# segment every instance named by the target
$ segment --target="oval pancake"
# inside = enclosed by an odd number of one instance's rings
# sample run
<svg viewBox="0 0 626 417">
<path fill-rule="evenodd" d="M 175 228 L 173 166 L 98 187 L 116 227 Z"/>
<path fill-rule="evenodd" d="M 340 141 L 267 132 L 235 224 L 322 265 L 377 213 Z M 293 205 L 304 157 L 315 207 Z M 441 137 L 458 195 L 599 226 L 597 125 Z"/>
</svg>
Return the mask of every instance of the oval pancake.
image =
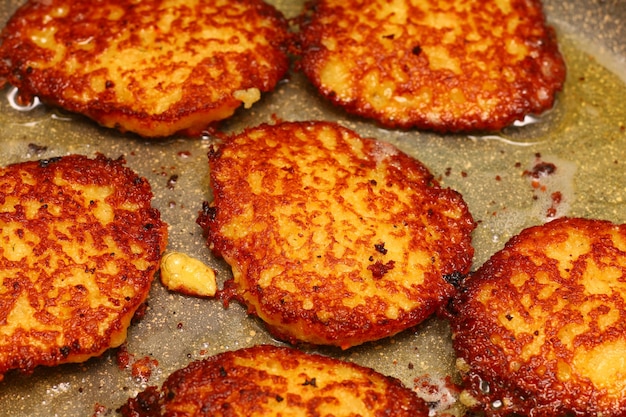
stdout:
<svg viewBox="0 0 626 417">
<path fill-rule="evenodd" d="M 196 361 L 170 375 L 160 388 L 150 387 L 118 409 L 124 417 L 191 416 L 292 416 L 347 417 L 352 416 L 425 417 L 430 414 L 426 403 L 413 391 L 407 388 L 397 379 L 385 376 L 369 368 L 315 354 L 308 354 L 296 349 L 265 345 L 224 352 L 201 361 Z"/>
<path fill-rule="evenodd" d="M 561 89 L 565 78 L 565 64 L 559 52 L 554 31 L 546 25 L 540 0 L 473 0 L 469 1 L 411 0 L 319 0 L 312 2 L 300 28 L 301 69 L 324 97 L 353 114 L 373 119 L 386 127 L 431 129 L 440 132 L 498 130 L 530 114 L 539 114 L 552 107 L 556 92 Z"/>
<path fill-rule="evenodd" d="M 491 416 L 525 415 L 546 416 L 617 416 L 626 414 L 626 271 L 626 225 L 616 225 L 607 221 L 577 218 L 562 218 L 540 226 L 528 228 L 512 239 L 466 281 L 452 305 L 451 323 L 459 367 L 463 374 L 465 402 Z"/>
<path fill-rule="evenodd" d="M 18 88 L 23 101 L 38 96 L 42 101 L 89 117 L 104 126 L 132 132 L 147 137 L 164 137 L 178 132 L 191 135 L 199 133 L 211 123 L 229 117 L 243 103 L 247 108 L 260 99 L 261 93 L 272 90 L 288 69 L 288 59 L 286 53 L 288 36 L 286 20 L 276 9 L 260 0 L 227 1 L 223 0 L 150 0 L 138 2 L 129 0 L 109 0 L 95 3 L 89 0 L 58 0 L 42 1 L 30 0 L 13 15 L 4 29 L 0 41 L 0 76 Z"/>
<path fill-rule="evenodd" d="M 146 299 L 167 240 L 167 227 L 160 219 L 159 211 L 150 207 L 152 195 L 148 182 L 124 166 L 123 159 L 111 160 L 99 154 L 94 160 L 78 154 L 58 158 L 14 164 L 0 169 L 0 380 L 8 370 L 32 371 L 38 365 L 50 366 L 70 362 L 84 361 L 124 342 L 129 324 L 136 310 Z"/>
<path fill-rule="evenodd" d="M 470 236 L 475 224 L 460 193 L 439 186 L 425 166 L 389 144 L 360 137 L 353 131 L 331 122 L 286 122 L 273 125 L 262 125 L 226 139 L 209 154 L 210 175 L 214 198 L 199 215 L 198 222 L 208 234 L 208 244 L 216 254 L 223 257 L 232 267 L 233 279 L 227 282 L 222 294 L 226 299 L 233 297 L 248 306 L 249 312 L 261 318 L 275 336 L 288 341 L 348 347 L 393 335 L 421 322 L 438 308 L 454 291 L 453 283 L 468 272 L 473 254 Z"/>
</svg>

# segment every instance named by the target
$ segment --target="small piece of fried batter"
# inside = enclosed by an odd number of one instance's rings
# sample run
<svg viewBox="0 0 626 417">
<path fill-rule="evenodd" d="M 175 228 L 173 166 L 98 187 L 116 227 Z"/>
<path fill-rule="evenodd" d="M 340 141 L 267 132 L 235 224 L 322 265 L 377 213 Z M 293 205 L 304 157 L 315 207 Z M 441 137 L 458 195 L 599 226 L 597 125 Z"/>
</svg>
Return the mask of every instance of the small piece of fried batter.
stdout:
<svg viewBox="0 0 626 417">
<path fill-rule="evenodd" d="M 575 218 L 562 218 L 540 226 L 528 228 L 512 239 L 507 244 L 468 279 L 452 304 L 450 315 L 456 352 L 465 387 L 461 398 L 472 407 L 481 409 L 489 416 L 523 415 L 528 416 L 623 416 L 626 411 L 626 225 L 615 225 L 606 221 Z"/>
<path fill-rule="evenodd" d="M 554 30 L 546 25 L 540 0 L 458 0 L 452 1 L 430 0 L 318 0 L 313 2 L 308 14 L 303 17 L 299 36 L 303 71 L 324 97 L 354 114 L 377 120 L 384 126 L 406 128 L 414 127 L 442 132 L 498 130 L 530 114 L 538 114 L 553 106 L 555 93 L 561 89 L 565 78 L 565 65 L 558 49 Z"/>
<path fill-rule="evenodd" d="M 468 272 L 473 254 L 470 236 L 475 224 L 460 193 L 440 187 L 424 165 L 389 144 L 359 137 L 355 132 L 330 122 L 290 122 L 253 128 L 231 137 L 209 154 L 211 181 L 214 192 L 214 202 L 206 204 L 197 221 L 207 231 L 209 246 L 232 266 L 234 278 L 227 282 L 223 296 L 234 297 L 248 306 L 250 313 L 259 315 L 275 336 L 288 341 L 348 347 L 390 336 L 421 322 L 447 300 L 454 290 L 453 283 Z"/>
<path fill-rule="evenodd" d="M 272 90 L 288 69 L 287 44 L 289 39 L 286 20 L 276 9 L 260 0 L 227 1 L 223 0 L 110 0 L 95 2 L 88 0 L 30 0 L 12 16 L 2 33 L 0 40 L 0 76 L 18 88 L 23 101 L 28 101 L 35 95 L 43 101 L 89 117 L 104 126 L 137 133 L 146 137 L 162 137 L 177 133 L 196 134 L 213 122 L 229 117 L 243 103 L 247 108 L 260 99 L 261 93 Z"/>
<path fill-rule="evenodd" d="M 407 388 L 397 379 L 380 374 L 372 369 L 316 354 L 308 354 L 296 349 L 269 345 L 261 345 L 234 351 L 224 352 L 201 361 L 196 361 L 170 375 L 159 392 L 158 387 L 150 387 L 130 400 L 118 410 L 124 417 L 195 416 L 292 416 L 347 417 L 351 416 L 426 417 L 430 413 L 426 403 L 413 391 Z"/>
<path fill-rule="evenodd" d="M 119 346 L 125 339 L 128 326 L 136 310 L 146 299 L 167 240 L 167 229 L 158 211 L 150 206 L 152 195 L 149 184 L 123 165 L 123 159 L 111 160 L 99 154 L 94 160 L 77 154 L 63 157 L 15 164 L 0 169 L 0 380 L 8 370 L 32 371 L 38 365 L 50 366 L 71 362 L 80 362 L 101 354 L 108 348 Z"/>
</svg>

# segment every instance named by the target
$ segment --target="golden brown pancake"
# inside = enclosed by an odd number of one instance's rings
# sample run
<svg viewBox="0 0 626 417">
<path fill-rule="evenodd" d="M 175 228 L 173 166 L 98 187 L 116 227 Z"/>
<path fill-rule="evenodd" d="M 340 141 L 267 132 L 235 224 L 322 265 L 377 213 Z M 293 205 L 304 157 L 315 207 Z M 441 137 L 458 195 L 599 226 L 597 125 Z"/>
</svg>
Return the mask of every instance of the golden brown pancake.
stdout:
<svg viewBox="0 0 626 417">
<path fill-rule="evenodd" d="M 18 88 L 24 100 L 37 96 L 44 102 L 86 115 L 104 126 L 137 133 L 147 137 L 167 136 L 178 132 L 194 134 L 203 130 L 212 122 L 229 117 L 243 103 L 247 108 L 259 99 L 261 92 L 271 91 L 289 68 L 286 53 L 288 35 L 286 20 L 276 9 L 260 0 L 225 1 L 211 0 L 150 0 L 138 2 L 127 0 L 109 0 L 96 3 L 89 0 L 58 0 L 42 1 L 30 0 L 16 12 L 7 24 L 0 39 L 0 75 Z"/>
<path fill-rule="evenodd" d="M 473 253 L 470 235 L 475 225 L 461 195 L 453 190 L 441 188 L 424 165 L 387 143 L 360 137 L 354 132 L 331 122 L 293 122 L 255 127 L 230 137 L 208 155 L 214 200 L 205 206 L 197 221 L 208 234 L 208 242 L 214 253 L 224 258 L 232 268 L 234 278 L 225 284 L 224 298 L 233 297 L 246 305 L 251 313 L 261 318 L 276 337 L 289 341 L 348 347 L 390 336 L 421 322 L 438 308 L 454 291 L 453 283 L 469 271 Z"/>
<path fill-rule="evenodd" d="M 7 371 L 15 369 L 27 372 L 39 365 L 55 365 L 71 362 L 80 362 L 101 354 L 108 348 L 119 346 L 125 339 L 128 326 L 136 310 L 145 301 L 166 244 L 167 230 L 158 211 L 150 206 L 152 195 L 148 182 L 124 166 L 123 159 L 111 160 L 99 154 L 94 160 L 77 154 L 63 157 L 15 164 L 0 169 L 0 380 Z"/>
<path fill-rule="evenodd" d="M 311 3 L 309 13 L 303 20 L 300 41 L 302 70 L 324 97 L 351 113 L 373 119 L 388 127 L 430 129 L 441 132 L 498 130 L 530 114 L 538 114 L 552 107 L 556 92 L 561 89 L 565 76 L 565 64 L 559 52 L 554 31 L 546 25 L 540 0 L 501 0 L 496 1 L 380 0 L 319 0 Z"/>
<path fill-rule="evenodd" d="M 512 239 L 467 280 L 459 296 L 452 304 L 451 321 L 459 367 L 462 371 L 465 391 L 461 397 L 473 408 L 482 409 L 489 416 L 527 415 L 544 416 L 617 416 L 626 414 L 626 225 L 616 225 L 606 221 L 575 218 L 562 218 L 540 226 L 528 228 Z"/>
<path fill-rule="evenodd" d="M 395 378 L 385 376 L 369 368 L 315 354 L 308 354 L 292 348 L 262 345 L 223 353 L 200 361 L 196 361 L 170 375 L 160 390 L 156 387 L 150 387 L 118 409 L 124 417 L 191 416 L 294 416 L 345 417 L 352 416 L 427 417 L 429 412 L 425 402 Z"/>
</svg>

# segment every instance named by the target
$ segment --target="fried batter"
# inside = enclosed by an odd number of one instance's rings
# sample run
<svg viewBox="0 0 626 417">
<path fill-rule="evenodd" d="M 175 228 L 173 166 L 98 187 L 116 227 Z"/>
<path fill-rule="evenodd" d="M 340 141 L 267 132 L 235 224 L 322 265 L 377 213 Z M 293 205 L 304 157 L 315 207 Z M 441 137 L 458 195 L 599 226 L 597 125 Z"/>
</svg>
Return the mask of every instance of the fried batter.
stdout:
<svg viewBox="0 0 626 417">
<path fill-rule="evenodd" d="M 620 416 L 626 413 L 626 285 L 626 225 L 615 225 L 606 221 L 575 218 L 564 218 L 525 230 L 508 242 L 503 250 L 497 253 L 468 279 L 460 296 L 452 302 L 451 318 L 454 341 L 465 386 L 463 397 L 469 405 L 483 410 L 490 416 L 524 415 L 537 416 Z"/>
<path fill-rule="evenodd" d="M 556 92 L 561 89 L 565 76 L 565 65 L 558 49 L 554 30 L 546 25 L 540 0 L 467 1 L 413 0 L 318 0 L 313 3 L 308 15 L 304 16 L 299 38 L 302 57 L 301 66 L 303 71 L 324 97 L 354 114 L 377 120 L 384 126 L 406 128 L 414 127 L 442 132 L 498 130 L 530 114 L 538 114 L 552 107 Z"/>
<path fill-rule="evenodd" d="M 206 204 L 197 221 L 207 231 L 209 247 L 231 265 L 234 277 L 225 284 L 224 297 L 233 297 L 247 305 L 250 313 L 260 316 L 275 336 L 285 340 L 348 347 L 390 336 L 419 323 L 436 310 L 455 291 L 451 283 L 468 272 L 473 254 L 470 235 L 475 225 L 460 193 L 440 187 L 425 166 L 389 144 L 359 137 L 355 132 L 329 122 L 295 122 L 260 126 L 231 137 L 208 155 L 214 198 L 212 204 Z"/>
<path fill-rule="evenodd" d="M 225 1 L 215 0 L 150 0 L 138 2 L 129 0 L 110 0 L 95 2 L 88 0 L 30 0 L 13 15 L 3 32 L 0 41 L 0 75 L 18 88 L 25 101 L 37 96 L 44 102 L 86 115 L 104 126 L 137 133 L 146 137 L 168 136 L 177 132 L 192 134 L 202 131 L 212 122 L 229 117 L 243 103 L 247 108 L 260 98 L 261 93 L 272 90 L 288 69 L 287 46 L 288 35 L 286 20 L 276 9 L 260 0 Z"/>
<path fill-rule="evenodd" d="M 127 328 L 136 310 L 146 299 L 166 243 L 167 231 L 158 211 L 150 206 L 152 195 L 149 184 L 123 165 L 124 160 L 110 160 L 99 154 L 94 160 L 77 154 L 64 157 L 20 163 L 0 169 L 0 380 L 8 370 L 16 369 L 29 372 L 39 365 L 48 366 L 71 362 L 80 362 L 101 354 L 108 348 L 118 346 L 125 340 Z"/>
<path fill-rule="evenodd" d="M 150 387 L 118 409 L 124 417 L 191 416 L 337 416 L 352 416 L 427 417 L 429 412 L 426 403 L 397 379 L 385 376 L 369 368 L 315 354 L 308 354 L 292 348 L 263 345 L 219 354 L 201 361 L 196 361 L 184 368 L 173 373 L 164 383 L 160 391 L 155 387 Z"/>
</svg>

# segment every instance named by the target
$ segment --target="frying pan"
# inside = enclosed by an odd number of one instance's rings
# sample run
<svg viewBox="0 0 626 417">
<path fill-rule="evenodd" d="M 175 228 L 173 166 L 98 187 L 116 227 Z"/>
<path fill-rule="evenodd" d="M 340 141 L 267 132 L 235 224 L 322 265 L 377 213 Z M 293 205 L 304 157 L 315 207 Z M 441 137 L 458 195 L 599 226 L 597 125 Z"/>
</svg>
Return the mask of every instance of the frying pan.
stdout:
<svg viewBox="0 0 626 417">
<path fill-rule="evenodd" d="M 522 229 L 563 215 L 601 218 L 623 223 L 626 217 L 626 0 L 545 0 L 544 7 L 549 23 L 555 27 L 568 68 L 567 82 L 553 109 L 540 117 L 490 135 L 440 135 L 427 132 L 382 129 L 371 122 L 349 116 L 320 99 L 301 74 L 292 71 L 288 79 L 249 110 L 242 110 L 221 126 L 224 131 L 233 132 L 271 120 L 333 120 L 364 135 L 387 141 L 424 162 L 443 185 L 461 192 L 479 224 L 473 236 L 475 249 L 474 270 Z M 85 363 L 37 369 L 31 374 L 10 373 L 0 384 L 0 415 L 23 416 L 88 416 L 115 415 L 115 409 L 149 385 L 159 385 L 170 373 L 194 360 L 225 351 L 262 343 L 281 343 L 272 339 L 261 324 L 236 303 L 225 309 L 218 300 L 194 298 L 169 292 L 155 280 L 143 320 L 131 326 L 125 348 L 132 361 L 146 362 L 151 372 L 134 373 L 132 367 L 122 367 L 117 358 L 125 351 L 113 350 Z M 84 118 L 42 105 L 27 109 L 14 105 L 12 88 L 0 89 L 0 165 L 79 152 L 90 156 L 99 151 L 112 158 L 124 155 L 128 166 L 149 180 L 155 194 L 154 204 L 170 227 L 169 251 L 180 251 L 200 259 L 217 271 L 219 285 L 231 275 L 227 265 L 210 255 L 200 229 L 194 222 L 203 200 L 211 200 L 206 154 L 212 138 L 206 137 L 147 140 L 101 128 Z M 435 410 L 460 415 L 465 411 L 455 400 L 457 376 L 449 329 L 445 322 L 435 317 L 397 336 L 344 351 L 328 348 L 309 350 L 369 366 L 386 375 L 397 377 L 433 404 Z M 534 188 L 528 174 L 541 161 L 556 166 L 554 174 L 540 178 L 543 188 Z M 295 17 L 303 9 L 303 1 L 277 0 L 273 2 L 287 17 Z M 22 0 L 9 0 L 0 4 L 0 24 L 4 24 Z M 562 193 L 559 202 L 552 199 L 553 192 Z"/>
</svg>

